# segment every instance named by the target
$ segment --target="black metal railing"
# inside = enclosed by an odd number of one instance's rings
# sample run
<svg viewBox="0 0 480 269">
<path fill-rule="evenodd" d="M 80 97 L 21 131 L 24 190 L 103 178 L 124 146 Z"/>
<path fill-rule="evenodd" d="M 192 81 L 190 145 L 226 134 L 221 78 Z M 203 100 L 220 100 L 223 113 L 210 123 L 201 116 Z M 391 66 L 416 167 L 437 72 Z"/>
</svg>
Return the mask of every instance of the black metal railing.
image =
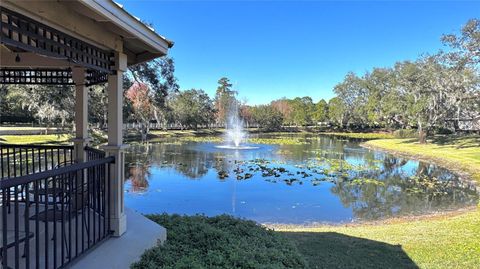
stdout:
<svg viewBox="0 0 480 269">
<path fill-rule="evenodd" d="M 1 179 L 0 184 L 0 235 L 0 264 L 5 268 L 59 268 L 63 267 L 111 235 L 109 218 L 110 184 L 110 172 L 109 165 L 114 162 L 114 157 L 101 157 L 94 160 L 62 166 L 48 165 L 49 169 L 33 169 L 37 172 Z M 11 157 L 13 153 L 5 155 Z"/>
<path fill-rule="evenodd" d="M 86 145 L 85 150 L 87 157 L 87 159 L 88 161 L 105 158 L 106 157 L 106 153 L 104 151 L 87 146 Z"/>
<path fill-rule="evenodd" d="M 67 164 L 71 164 L 74 160 L 73 155 L 73 146 L 56 146 L 34 145 L 22 145 L 0 144 L 0 179 L 15 177 L 31 174 L 44 171 Z"/>
</svg>

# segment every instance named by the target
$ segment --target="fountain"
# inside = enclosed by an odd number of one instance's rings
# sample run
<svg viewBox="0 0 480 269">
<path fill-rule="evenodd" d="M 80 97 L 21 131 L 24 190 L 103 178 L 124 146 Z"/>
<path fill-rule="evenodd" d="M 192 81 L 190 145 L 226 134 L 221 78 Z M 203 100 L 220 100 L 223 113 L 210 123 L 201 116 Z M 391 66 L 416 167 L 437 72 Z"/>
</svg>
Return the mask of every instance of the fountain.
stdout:
<svg viewBox="0 0 480 269">
<path fill-rule="evenodd" d="M 226 126 L 226 131 L 223 145 L 216 146 L 217 148 L 228 149 L 242 150 L 249 149 L 257 149 L 258 147 L 253 146 L 249 146 L 245 144 L 247 140 L 247 135 L 243 128 L 243 121 L 239 115 L 239 111 L 238 102 L 234 100 L 230 105 L 228 110 Z"/>
</svg>

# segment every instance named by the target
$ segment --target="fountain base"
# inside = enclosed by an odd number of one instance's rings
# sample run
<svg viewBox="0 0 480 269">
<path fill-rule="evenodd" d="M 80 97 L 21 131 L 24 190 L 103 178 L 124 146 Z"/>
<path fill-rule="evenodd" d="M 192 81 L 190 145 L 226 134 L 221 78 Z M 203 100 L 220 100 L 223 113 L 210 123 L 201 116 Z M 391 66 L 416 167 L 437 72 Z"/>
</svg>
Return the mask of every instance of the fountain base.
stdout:
<svg viewBox="0 0 480 269">
<path fill-rule="evenodd" d="M 249 146 L 241 145 L 237 146 L 233 145 L 219 145 L 214 147 L 222 149 L 240 150 L 246 150 L 257 149 L 260 147 L 256 146 Z"/>
</svg>

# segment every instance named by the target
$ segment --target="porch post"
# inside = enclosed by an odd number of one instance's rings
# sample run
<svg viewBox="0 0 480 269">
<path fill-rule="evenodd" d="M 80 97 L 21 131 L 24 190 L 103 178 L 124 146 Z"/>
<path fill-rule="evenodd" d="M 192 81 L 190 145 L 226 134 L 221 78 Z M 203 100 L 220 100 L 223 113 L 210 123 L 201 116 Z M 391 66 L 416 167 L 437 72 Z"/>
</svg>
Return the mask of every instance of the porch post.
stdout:
<svg viewBox="0 0 480 269">
<path fill-rule="evenodd" d="M 127 55 L 117 52 L 115 55 L 115 73 L 108 76 L 108 145 L 103 147 L 108 156 L 115 156 L 115 164 L 110 165 L 110 190 L 111 192 L 109 204 L 111 229 L 113 230 L 115 236 L 121 236 L 126 230 L 126 216 L 124 210 L 124 153 L 125 145 L 123 145 L 123 80 L 122 76 L 127 67 Z"/>
<path fill-rule="evenodd" d="M 85 68 L 75 67 L 72 70 L 72 77 L 74 81 L 75 85 L 75 137 L 73 140 L 74 144 L 75 162 L 82 162 L 86 161 L 86 153 L 84 149 L 87 145 L 89 141 L 88 134 L 88 93 L 87 88 L 85 85 Z"/>
</svg>

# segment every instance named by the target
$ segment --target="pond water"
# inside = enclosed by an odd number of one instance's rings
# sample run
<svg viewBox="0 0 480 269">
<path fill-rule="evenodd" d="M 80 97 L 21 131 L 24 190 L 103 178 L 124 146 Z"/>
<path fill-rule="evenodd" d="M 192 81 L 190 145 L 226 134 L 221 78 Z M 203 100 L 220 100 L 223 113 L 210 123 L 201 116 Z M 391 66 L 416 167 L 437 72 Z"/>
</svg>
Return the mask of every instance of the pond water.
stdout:
<svg viewBox="0 0 480 269">
<path fill-rule="evenodd" d="M 143 213 L 167 213 L 216 215 L 224 213 L 265 223 L 289 223 L 293 224 L 330 223 L 376 220 L 396 216 L 415 215 L 457 209 L 478 203 L 479 196 L 474 187 L 459 180 L 456 175 L 435 165 L 393 156 L 382 152 L 362 148 L 357 141 L 350 141 L 324 136 L 293 136 L 295 143 L 286 145 L 264 144 L 249 144 L 256 149 L 242 150 L 216 148 L 221 143 L 170 140 L 154 143 L 132 145 L 126 155 L 126 168 L 125 205 Z"/>
</svg>

